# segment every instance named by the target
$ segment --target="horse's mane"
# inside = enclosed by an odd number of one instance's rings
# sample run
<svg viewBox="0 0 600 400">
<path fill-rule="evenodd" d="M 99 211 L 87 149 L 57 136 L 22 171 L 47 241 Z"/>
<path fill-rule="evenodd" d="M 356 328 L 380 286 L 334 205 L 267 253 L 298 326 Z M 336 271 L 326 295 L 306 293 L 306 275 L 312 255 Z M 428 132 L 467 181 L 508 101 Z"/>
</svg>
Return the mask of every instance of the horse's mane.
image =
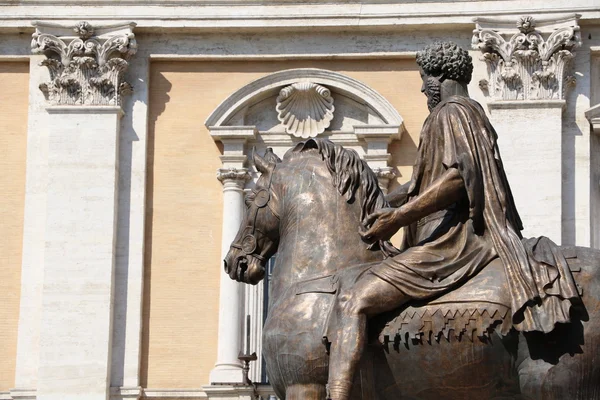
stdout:
<svg viewBox="0 0 600 400">
<path fill-rule="evenodd" d="M 361 159 L 357 152 L 351 149 L 346 149 L 326 139 L 318 138 L 312 138 L 299 143 L 289 151 L 290 155 L 302 153 L 312 149 L 317 151 L 325 163 L 333 179 L 333 184 L 338 190 L 341 195 L 345 197 L 348 203 L 359 201 L 361 212 L 361 220 L 365 219 L 368 215 L 381 208 L 389 207 L 389 203 L 385 199 L 384 194 L 379 187 L 377 177 L 364 160 Z M 389 241 L 380 241 L 379 246 L 386 256 L 399 253 Z M 288 157 L 287 153 L 284 158 Z"/>
</svg>

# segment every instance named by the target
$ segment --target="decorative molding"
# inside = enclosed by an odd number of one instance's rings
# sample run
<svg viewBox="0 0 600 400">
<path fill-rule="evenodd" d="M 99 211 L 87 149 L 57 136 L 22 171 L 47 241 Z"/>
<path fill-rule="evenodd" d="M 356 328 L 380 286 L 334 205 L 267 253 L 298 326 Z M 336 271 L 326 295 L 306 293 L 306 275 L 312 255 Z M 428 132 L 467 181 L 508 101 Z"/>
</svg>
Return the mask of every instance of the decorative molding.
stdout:
<svg viewBox="0 0 600 400">
<path fill-rule="evenodd" d="M 362 139 L 366 144 L 366 153 L 363 158 L 375 173 L 377 177 L 380 188 L 386 193 L 389 185 L 389 182 L 395 178 L 395 174 L 392 167 L 388 166 L 392 156 L 389 152 L 389 144 L 394 140 L 400 140 L 402 136 L 403 130 L 401 126 L 383 125 L 361 125 L 359 126 L 354 126 L 354 132 L 358 138 Z"/>
<path fill-rule="evenodd" d="M 585 111 L 584 116 L 585 114 L 586 120 L 587 118 L 590 123 L 594 134 L 600 135 L 600 104 L 598 104 Z"/>
<path fill-rule="evenodd" d="M 361 99 L 362 103 L 367 105 L 377 113 L 383 124 L 398 126 L 403 126 L 403 119 L 394 107 L 380 94 L 365 84 L 347 76 L 333 71 L 313 68 L 300 68 L 275 72 L 264 77 L 256 80 L 238 90 L 221 103 L 206 120 L 205 125 L 211 129 L 215 127 L 227 126 L 238 112 L 249 106 L 252 102 L 264 97 L 271 92 L 299 82 L 312 82 L 340 92 L 350 97 Z"/>
<path fill-rule="evenodd" d="M 575 83 L 575 78 L 570 72 L 575 49 L 581 46 L 580 29 L 578 23 L 579 15 L 574 14 L 569 17 L 558 20 L 538 20 L 526 15 L 517 21 L 516 28 L 508 29 L 506 19 L 475 19 L 476 28 L 473 32 L 472 45 L 474 49 L 479 49 L 483 52 L 482 59 L 488 66 L 489 79 L 479 81 L 479 87 L 493 100 L 561 100 L 566 98 L 566 89 Z"/>
<path fill-rule="evenodd" d="M 209 128 L 210 134 L 214 141 L 219 141 L 225 144 L 225 143 L 240 142 L 244 143 L 248 140 L 255 138 L 258 132 L 255 126 L 210 126 Z"/>
<path fill-rule="evenodd" d="M 68 34 L 68 27 L 51 23 L 33 22 L 36 29 L 32 36 L 31 50 L 35 54 L 44 54 L 47 58 L 39 64 L 48 68 L 50 75 L 50 81 L 41 84 L 40 88 L 51 105 L 120 105 L 122 97 L 132 92 L 132 86 L 122 79 L 128 65 L 128 59 L 137 52 L 137 44 L 133 32 L 134 22 L 123 25 L 101 26 L 95 27 L 83 20 L 70 29 L 76 34 Z"/>
<path fill-rule="evenodd" d="M 386 52 L 374 51 L 372 52 L 354 52 L 350 53 L 344 52 L 318 53 L 296 53 L 274 54 L 176 54 L 150 54 L 149 57 L 152 61 L 227 61 L 231 60 L 242 61 L 282 61 L 302 59 L 307 60 L 321 59 L 336 60 L 371 60 L 375 59 L 380 60 L 414 60 L 416 56 L 416 51 L 388 51 Z"/>
<path fill-rule="evenodd" d="M 37 389 L 19 388 L 14 388 L 16 389 L 11 389 L 9 393 L 5 392 L 0 395 L 0 399 L 21 400 L 35 400 L 37 397 Z"/>
<path fill-rule="evenodd" d="M 222 168 L 217 171 L 217 179 L 224 184 L 233 181 L 238 185 L 243 188 L 246 182 L 250 180 L 251 177 L 246 168 Z"/>
<path fill-rule="evenodd" d="M 242 168 L 248 159 L 245 153 L 245 146 L 248 141 L 256 138 L 257 130 L 255 126 L 209 126 L 208 128 L 211 136 L 215 142 L 221 142 L 223 145 L 223 153 L 220 157 L 224 168 Z"/>
<path fill-rule="evenodd" d="M 334 100 L 329 89 L 324 86 L 311 82 L 299 82 L 282 88 L 276 100 L 277 104 L 275 109 L 278 113 L 278 119 L 285 127 L 286 132 L 296 137 L 306 138 L 315 137 L 325 131 L 329 126 L 332 119 L 335 108 L 333 104 Z"/>
<path fill-rule="evenodd" d="M 143 393 L 142 387 L 110 387 L 110 400 L 122 400 L 131 399 L 138 400 L 142 397 Z"/>
<path fill-rule="evenodd" d="M 232 399 L 241 400 L 258 398 L 260 400 L 277 400 L 272 387 L 269 385 L 259 385 L 254 386 L 236 385 L 209 385 L 202 388 L 178 389 L 146 389 L 139 387 L 110 387 L 110 400 L 139 399 L 143 398 L 148 399 L 181 399 L 194 400 L 218 398 L 223 399 Z M 36 389 L 11 389 L 10 392 L 0 392 L 0 400 L 36 400 Z"/>
<path fill-rule="evenodd" d="M 231 1 L 215 0 L 119 0 L 97 0 L 92 8 L 89 1 L 65 0 L 49 1 L 39 0 L 3 1 L 3 11 L 6 16 L 0 26 L 5 31 L 17 32 L 28 27 L 32 19 L 70 20 L 76 15 L 97 20 L 111 20 L 125 18 L 136 21 L 145 32 L 180 33 L 183 25 L 188 32 L 227 30 L 263 32 L 267 29 L 288 32 L 292 29 L 316 32 L 370 30 L 395 32 L 420 30 L 426 24 L 458 32 L 468 28 L 473 18 L 488 15 L 516 15 L 540 11 L 553 14 L 579 12 L 592 23 L 598 16 L 598 6 L 591 0 L 549 1 L 533 0 L 527 3 L 512 1 L 445 1 L 421 0 L 394 2 L 388 1 L 315 2 L 240 0 Z"/>
<path fill-rule="evenodd" d="M 121 117 L 125 114 L 120 106 L 102 105 L 104 106 L 82 105 L 53 105 L 46 107 L 46 111 L 50 114 L 79 114 L 83 113 L 104 114 L 116 114 Z"/>
<path fill-rule="evenodd" d="M 204 390 L 202 389 L 143 389 L 143 397 L 149 399 L 190 399 L 188 400 L 206 399 L 208 398 Z"/>
<path fill-rule="evenodd" d="M 498 101 L 490 101 L 487 105 L 490 110 L 505 109 L 564 109 L 566 105 L 566 100 L 502 100 Z"/>
</svg>

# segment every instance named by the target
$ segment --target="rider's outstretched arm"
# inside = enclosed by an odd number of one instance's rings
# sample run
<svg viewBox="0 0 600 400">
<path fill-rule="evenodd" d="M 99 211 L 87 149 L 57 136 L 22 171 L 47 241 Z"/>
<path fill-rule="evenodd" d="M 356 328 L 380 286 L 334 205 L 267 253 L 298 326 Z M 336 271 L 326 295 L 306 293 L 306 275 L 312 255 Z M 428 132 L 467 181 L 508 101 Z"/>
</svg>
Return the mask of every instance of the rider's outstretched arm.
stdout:
<svg viewBox="0 0 600 400">
<path fill-rule="evenodd" d="M 467 195 L 462 177 L 456 168 L 450 168 L 436 180 L 424 191 L 414 198 L 397 209 L 398 214 L 402 215 L 399 219 L 403 227 L 437 211 L 445 209 Z"/>
<path fill-rule="evenodd" d="M 358 231 L 365 242 L 372 243 L 378 240 L 386 240 L 392 237 L 401 227 L 409 225 L 432 213 L 446 208 L 460 199 L 467 195 L 462 177 L 456 168 L 450 168 L 434 182 L 424 191 L 417 196 L 398 208 L 386 208 L 376 211 L 368 216 L 363 223 L 367 230 L 362 229 Z"/>
<path fill-rule="evenodd" d="M 386 201 L 393 207 L 398 207 L 402 205 L 406 202 L 408 195 L 408 191 L 412 182 L 410 181 L 403 184 L 398 187 L 393 191 L 389 193 L 385 196 Z"/>
</svg>

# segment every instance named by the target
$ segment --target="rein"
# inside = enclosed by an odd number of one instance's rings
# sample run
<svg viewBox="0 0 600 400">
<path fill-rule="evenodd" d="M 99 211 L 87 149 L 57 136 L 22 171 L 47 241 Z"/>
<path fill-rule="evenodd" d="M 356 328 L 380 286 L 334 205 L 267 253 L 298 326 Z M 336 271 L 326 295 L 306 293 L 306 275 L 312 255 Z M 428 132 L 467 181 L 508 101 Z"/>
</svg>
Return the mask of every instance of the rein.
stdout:
<svg viewBox="0 0 600 400">
<path fill-rule="evenodd" d="M 254 200 L 250 205 L 250 209 L 248 213 L 249 217 L 244 230 L 251 232 L 244 236 L 239 245 L 237 242 L 232 244 L 231 247 L 241 250 L 246 256 L 250 256 L 258 259 L 261 261 L 265 261 L 264 257 L 255 253 L 257 247 L 256 232 L 261 230 L 256 228 L 256 222 L 259 210 L 268 206 L 274 216 L 280 221 L 279 215 L 268 205 L 271 199 L 271 188 L 273 175 L 276 165 L 275 165 L 270 173 L 270 176 L 268 186 L 257 191 L 253 190 L 254 196 Z"/>
</svg>

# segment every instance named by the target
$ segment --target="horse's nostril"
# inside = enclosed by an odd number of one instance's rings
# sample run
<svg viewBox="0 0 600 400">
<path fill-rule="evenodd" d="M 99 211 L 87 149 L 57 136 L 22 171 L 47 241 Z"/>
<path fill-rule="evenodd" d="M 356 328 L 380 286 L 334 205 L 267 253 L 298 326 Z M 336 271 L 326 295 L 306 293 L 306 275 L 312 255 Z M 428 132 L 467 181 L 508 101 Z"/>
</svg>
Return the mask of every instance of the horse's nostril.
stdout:
<svg viewBox="0 0 600 400">
<path fill-rule="evenodd" d="M 245 257 L 241 257 L 238 261 L 237 275 L 237 279 L 240 281 L 244 281 L 244 278 L 246 273 L 248 269 L 248 259 Z"/>
<path fill-rule="evenodd" d="M 227 259 L 223 260 L 224 268 L 224 269 L 227 273 L 228 269 L 227 260 L 225 260 Z"/>
</svg>

